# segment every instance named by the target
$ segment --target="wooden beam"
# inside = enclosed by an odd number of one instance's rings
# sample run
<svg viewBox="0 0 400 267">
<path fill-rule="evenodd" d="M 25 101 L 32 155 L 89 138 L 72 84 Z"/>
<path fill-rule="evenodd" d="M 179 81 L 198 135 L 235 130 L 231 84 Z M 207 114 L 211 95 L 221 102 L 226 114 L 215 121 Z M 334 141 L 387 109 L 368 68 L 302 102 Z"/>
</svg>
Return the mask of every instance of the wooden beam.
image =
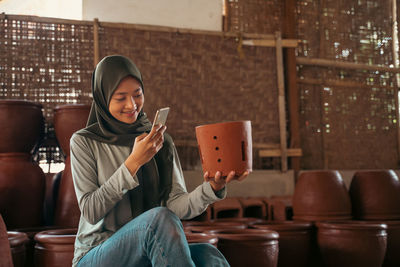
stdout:
<svg viewBox="0 0 400 267">
<path fill-rule="evenodd" d="M 276 36 L 276 55 L 277 73 L 278 95 L 279 122 L 280 135 L 281 157 L 281 170 L 285 173 L 288 169 L 287 154 L 287 146 L 286 119 L 285 96 L 284 72 L 283 61 L 283 57 L 281 37 L 281 33 L 277 31 Z"/>
<path fill-rule="evenodd" d="M 275 40 L 267 39 L 252 39 L 248 40 L 243 40 L 242 44 L 248 46 L 255 46 L 272 47 L 276 47 L 276 42 Z M 294 39 L 282 39 L 281 44 L 282 42 L 282 47 L 295 48 L 298 46 L 299 41 Z"/>
<path fill-rule="evenodd" d="M 95 18 L 93 22 L 93 33 L 94 51 L 94 58 L 93 56 L 94 62 L 94 66 L 95 68 L 100 60 L 99 45 L 99 22 L 97 18 Z"/>
<path fill-rule="evenodd" d="M 397 88 L 391 86 L 375 85 L 369 85 L 364 83 L 358 82 L 354 82 L 342 80 L 338 80 L 328 79 L 327 80 L 321 79 L 303 78 L 305 79 L 297 79 L 297 83 L 302 84 L 318 85 L 322 85 L 332 87 L 337 87 L 358 88 L 363 88 L 367 89 L 374 88 L 378 88 L 395 89 Z"/>
<path fill-rule="evenodd" d="M 260 150 L 258 154 L 260 158 L 261 157 L 281 157 L 282 153 L 280 149 L 267 149 L 263 150 Z M 288 148 L 286 152 L 288 157 L 301 157 L 302 155 L 302 150 L 299 148 Z"/>
<path fill-rule="evenodd" d="M 388 67 L 376 65 L 372 65 L 356 63 L 340 61 L 331 60 L 315 58 L 300 57 L 296 57 L 296 61 L 298 65 L 311 65 L 315 66 L 332 67 L 337 68 L 352 69 L 365 70 L 378 71 L 396 73 L 400 73 L 400 68 Z"/>
</svg>

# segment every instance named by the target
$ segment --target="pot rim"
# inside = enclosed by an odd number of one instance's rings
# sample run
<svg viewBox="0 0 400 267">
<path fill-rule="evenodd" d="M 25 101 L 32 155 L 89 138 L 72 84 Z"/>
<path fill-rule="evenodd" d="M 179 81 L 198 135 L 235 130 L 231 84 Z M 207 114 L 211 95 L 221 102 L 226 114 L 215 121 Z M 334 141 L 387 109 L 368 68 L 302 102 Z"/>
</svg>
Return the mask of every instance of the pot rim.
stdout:
<svg viewBox="0 0 400 267">
<path fill-rule="evenodd" d="M 26 100 L 18 99 L 3 99 L 1 100 L 0 101 L 0 106 L 3 105 L 19 105 L 32 106 L 37 107 L 41 109 L 43 108 L 42 104 L 39 103 Z"/>
<path fill-rule="evenodd" d="M 249 120 L 240 120 L 238 121 L 229 121 L 216 123 L 200 125 L 195 127 L 195 129 L 198 129 L 206 127 L 219 126 L 224 126 L 232 124 L 238 124 L 238 125 L 242 124 L 246 124 L 250 123 L 251 125 L 251 121 Z"/>
<path fill-rule="evenodd" d="M 54 109 L 54 111 L 57 112 L 65 110 L 74 109 L 80 109 L 80 110 L 84 108 L 91 108 L 91 105 L 87 104 L 77 103 L 79 104 L 73 104 L 57 105 Z"/>
<path fill-rule="evenodd" d="M 317 222 L 316 225 L 318 229 L 322 228 L 323 229 L 340 229 L 347 230 L 345 229 L 352 230 L 385 230 L 389 227 L 385 224 L 372 222 L 373 223 L 360 223 L 356 221 L 348 220 L 350 221 L 331 221 Z"/>
</svg>

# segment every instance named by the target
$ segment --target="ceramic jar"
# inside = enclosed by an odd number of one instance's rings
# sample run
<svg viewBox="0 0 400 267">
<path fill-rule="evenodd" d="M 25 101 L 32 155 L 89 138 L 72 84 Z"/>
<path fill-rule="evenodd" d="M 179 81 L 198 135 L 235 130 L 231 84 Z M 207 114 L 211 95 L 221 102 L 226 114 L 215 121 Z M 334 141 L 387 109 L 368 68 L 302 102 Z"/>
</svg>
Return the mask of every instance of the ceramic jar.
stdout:
<svg viewBox="0 0 400 267">
<path fill-rule="evenodd" d="M 37 163 L 33 162 L 30 154 L 24 153 L 0 153 L 0 210 L 8 229 L 22 228 L 25 227 L 40 226 L 42 222 L 42 214 L 45 191 L 45 176 L 42 170 Z"/>
<path fill-rule="evenodd" d="M 20 232 L 13 231 L 9 231 L 8 234 L 8 238 L 11 249 L 11 251 L 14 267 L 24 267 L 26 263 L 26 246 L 29 241 L 27 234 Z"/>
<path fill-rule="evenodd" d="M 187 240 L 189 244 L 196 243 L 208 243 L 216 247 L 217 247 L 218 239 L 216 235 L 203 233 L 197 233 L 185 232 L 185 235 Z"/>
<path fill-rule="evenodd" d="M 5 267 L 13 267 L 12 257 L 11 254 L 11 250 L 8 238 L 7 230 L 1 215 L 0 213 L 0 266 Z"/>
<path fill-rule="evenodd" d="M 250 217 L 243 217 L 241 218 L 223 218 L 215 219 L 214 222 L 235 222 L 242 223 L 248 226 L 248 227 L 252 225 L 257 223 L 261 223 L 266 222 L 266 220 L 258 218 Z"/>
<path fill-rule="evenodd" d="M 213 216 L 214 219 L 225 218 L 230 218 L 234 217 L 239 218 L 243 217 L 243 209 L 238 199 L 236 198 L 226 198 L 224 199 L 219 201 L 212 204 Z"/>
<path fill-rule="evenodd" d="M 0 125 L 2 126 L 0 138 L 0 153 L 8 153 L 13 152 L 30 153 L 43 135 L 44 127 L 44 119 L 42 113 L 42 106 L 40 104 L 22 100 L 0 100 Z"/>
<path fill-rule="evenodd" d="M 340 220 L 351 219 L 351 203 L 349 195 L 339 171 L 327 171 L 305 171 L 301 173 L 295 186 L 293 198 L 293 220 L 317 221 L 330 220 Z"/>
<path fill-rule="evenodd" d="M 254 266 L 273 267 L 277 267 L 279 248 L 278 242 L 279 234 L 275 231 L 255 229 L 244 229 L 240 230 L 220 230 L 208 231 L 218 236 L 218 248 L 232 267 Z"/>
<path fill-rule="evenodd" d="M 35 235 L 35 241 L 37 242 L 35 246 L 35 266 L 48 267 L 70 267 L 72 262 L 74 251 L 74 244 L 77 230 L 76 228 L 72 229 L 51 230 L 40 232 Z"/>
<path fill-rule="evenodd" d="M 396 267 L 400 266 L 400 252 L 399 254 L 400 248 L 400 221 L 382 221 L 380 222 L 387 225 L 387 248 L 385 257 L 383 265 L 383 267 Z"/>
<path fill-rule="evenodd" d="M 197 233 L 201 233 L 206 232 L 210 230 L 217 230 L 238 229 L 245 229 L 248 227 L 247 224 L 241 222 L 223 221 L 210 221 L 206 222 L 187 222 L 184 224 L 184 228 L 192 232 Z"/>
<path fill-rule="evenodd" d="M 275 231 L 279 234 L 279 248 L 278 267 L 290 267 L 294 266 L 299 267 L 305 267 L 309 265 L 311 254 L 312 230 L 313 224 L 308 222 L 294 221 L 287 221 L 283 222 L 275 222 L 257 223 L 249 226 L 256 229 L 263 229 Z"/>
<path fill-rule="evenodd" d="M 400 220 L 400 184 L 399 179 L 393 170 L 372 170 L 370 171 L 358 171 L 354 174 L 349 191 L 351 198 L 353 209 L 353 214 L 356 219 L 363 220 Z"/>
<path fill-rule="evenodd" d="M 236 122 L 227 122 L 214 124 L 204 125 L 196 127 L 196 136 L 199 147 L 201 161 L 204 172 L 208 171 L 210 177 L 214 177 L 217 171 L 221 171 L 223 176 L 227 176 L 230 171 L 235 171 L 237 176 L 239 176 L 247 170 L 252 171 L 252 146 L 251 125 L 251 121 L 238 121 Z"/>
<path fill-rule="evenodd" d="M 74 188 L 71 170 L 70 159 L 70 139 L 73 133 L 85 127 L 87 122 L 90 111 L 90 105 L 75 104 L 73 105 L 67 105 L 57 106 L 54 110 L 54 126 L 57 139 L 66 157 L 65 162 L 65 168 L 62 175 L 58 191 L 58 197 L 56 201 L 54 224 L 63 227 L 78 227 L 80 216 L 80 212 Z"/>
<path fill-rule="evenodd" d="M 339 266 L 344 267 L 362 267 L 366 266 L 371 267 L 381 267 L 383 263 L 386 251 L 387 241 L 387 227 L 385 224 L 373 223 L 357 223 L 353 221 L 344 221 L 340 222 L 317 222 L 318 232 L 318 244 L 325 266 L 331 267 L 335 267 Z"/>
</svg>

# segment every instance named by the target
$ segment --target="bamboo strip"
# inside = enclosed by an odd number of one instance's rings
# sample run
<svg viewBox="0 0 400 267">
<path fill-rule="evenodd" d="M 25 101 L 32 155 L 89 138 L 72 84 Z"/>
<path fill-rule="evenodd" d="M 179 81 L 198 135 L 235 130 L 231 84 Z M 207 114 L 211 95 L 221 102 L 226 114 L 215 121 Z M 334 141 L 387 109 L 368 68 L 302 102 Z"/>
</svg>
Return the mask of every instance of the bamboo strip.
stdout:
<svg viewBox="0 0 400 267">
<path fill-rule="evenodd" d="M 297 83 L 301 84 L 320 85 L 336 87 L 360 88 L 364 88 L 368 89 L 373 88 L 379 88 L 394 89 L 394 87 L 381 85 L 369 85 L 364 83 L 354 82 L 336 80 L 328 79 L 329 80 L 317 79 L 305 78 L 303 79 L 297 79 Z"/>
<path fill-rule="evenodd" d="M 276 42 L 275 40 L 265 39 L 253 39 L 249 40 L 243 40 L 242 44 L 244 45 L 251 46 L 257 46 L 270 47 L 274 47 L 276 46 Z M 299 41 L 295 39 L 282 39 L 282 47 L 292 48 L 296 48 L 298 45 Z"/>
<path fill-rule="evenodd" d="M 356 63 L 347 62 L 330 60 L 325 59 L 301 57 L 296 57 L 296 61 L 298 65 L 312 65 L 317 66 L 332 67 L 336 68 L 357 69 L 366 70 L 379 71 L 396 73 L 400 73 L 400 68 L 388 67 L 375 65 L 371 65 Z"/>
<path fill-rule="evenodd" d="M 282 153 L 280 149 L 270 149 L 266 150 L 260 150 L 258 154 L 259 157 L 281 157 L 282 155 Z M 290 157 L 301 157 L 302 155 L 302 149 L 298 148 L 288 148 L 287 151 L 287 156 Z"/>
<path fill-rule="evenodd" d="M 94 47 L 94 66 L 95 68 L 100 59 L 99 44 L 99 23 L 97 18 L 95 18 L 93 22 L 93 29 Z"/>
<path fill-rule="evenodd" d="M 285 101 L 284 76 L 283 57 L 282 44 L 281 33 L 277 31 L 276 36 L 276 51 L 277 73 L 277 78 L 279 97 L 278 95 L 279 118 L 280 137 L 281 153 L 281 168 L 284 173 L 288 170 L 287 155 L 287 151 L 286 128 L 286 120 Z"/>
</svg>

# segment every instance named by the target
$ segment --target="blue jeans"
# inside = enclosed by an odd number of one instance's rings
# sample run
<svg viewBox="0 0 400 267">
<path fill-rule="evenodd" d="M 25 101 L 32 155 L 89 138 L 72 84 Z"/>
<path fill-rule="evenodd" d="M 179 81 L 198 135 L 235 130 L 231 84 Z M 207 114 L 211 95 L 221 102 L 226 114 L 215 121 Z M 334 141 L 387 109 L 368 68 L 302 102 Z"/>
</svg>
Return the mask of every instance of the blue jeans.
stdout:
<svg viewBox="0 0 400 267">
<path fill-rule="evenodd" d="M 94 266 L 99 267 L 119 266 L 124 267 L 133 266 L 137 267 L 153 266 L 157 267 L 168 266 L 174 267 L 207 266 L 230 266 L 223 255 L 213 246 L 209 244 L 188 244 L 183 229 L 182 225 L 178 217 L 168 209 L 163 207 L 156 207 L 142 214 L 126 224 L 104 242 L 91 250 L 79 261 L 78 267 Z"/>
</svg>

